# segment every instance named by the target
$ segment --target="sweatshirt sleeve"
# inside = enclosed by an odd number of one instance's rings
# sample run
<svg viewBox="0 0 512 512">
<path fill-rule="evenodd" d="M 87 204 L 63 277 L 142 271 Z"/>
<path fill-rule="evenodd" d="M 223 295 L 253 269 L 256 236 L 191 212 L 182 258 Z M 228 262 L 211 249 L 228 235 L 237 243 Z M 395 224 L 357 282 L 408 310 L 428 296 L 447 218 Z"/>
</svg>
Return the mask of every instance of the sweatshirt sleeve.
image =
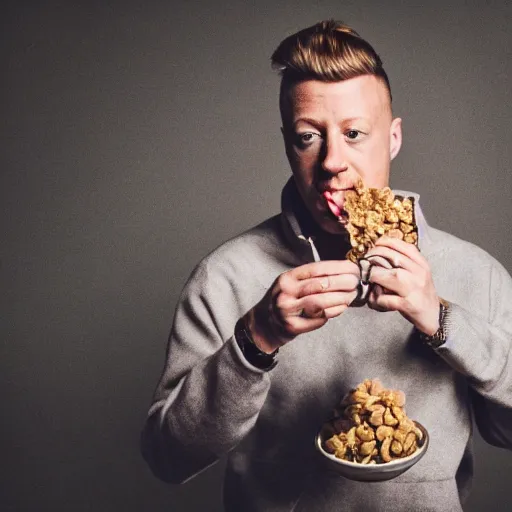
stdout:
<svg viewBox="0 0 512 512">
<path fill-rule="evenodd" d="M 456 304 L 452 304 L 451 312 L 447 318 L 448 341 L 442 346 L 437 351 L 450 365 L 467 377 L 471 392 L 476 423 L 483 438 L 494 446 L 512 449 L 512 278 L 498 262 L 494 261 L 490 267 L 488 316 L 480 316 L 464 309 Z"/>
<path fill-rule="evenodd" d="M 220 272 L 212 273 L 204 263 L 198 267 L 185 287 L 178 304 L 168 344 L 165 367 L 157 387 L 152 405 L 141 436 L 141 448 L 144 457 L 156 476 L 165 481 L 175 483 L 184 482 L 214 463 L 239 443 L 253 427 L 266 398 L 270 385 L 269 374 L 254 367 L 245 360 L 234 338 L 233 333 L 236 321 L 250 307 L 249 302 L 257 299 L 241 295 L 236 286 Z"/>
</svg>

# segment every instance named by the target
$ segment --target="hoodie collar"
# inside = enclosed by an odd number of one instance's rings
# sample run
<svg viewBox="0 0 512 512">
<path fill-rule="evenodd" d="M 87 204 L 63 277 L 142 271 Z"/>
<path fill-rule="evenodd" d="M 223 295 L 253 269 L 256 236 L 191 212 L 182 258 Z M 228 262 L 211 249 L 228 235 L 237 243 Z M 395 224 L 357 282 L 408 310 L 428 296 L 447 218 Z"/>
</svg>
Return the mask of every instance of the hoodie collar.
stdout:
<svg viewBox="0 0 512 512">
<path fill-rule="evenodd" d="M 300 259 L 302 263 L 306 263 L 320 260 L 317 250 L 311 237 L 307 231 L 306 222 L 299 223 L 299 218 L 305 219 L 309 218 L 309 214 L 297 189 L 293 176 L 291 176 L 283 188 L 281 196 L 281 207 L 282 211 L 281 220 L 282 227 L 287 241 L 290 244 L 293 251 Z"/>
</svg>

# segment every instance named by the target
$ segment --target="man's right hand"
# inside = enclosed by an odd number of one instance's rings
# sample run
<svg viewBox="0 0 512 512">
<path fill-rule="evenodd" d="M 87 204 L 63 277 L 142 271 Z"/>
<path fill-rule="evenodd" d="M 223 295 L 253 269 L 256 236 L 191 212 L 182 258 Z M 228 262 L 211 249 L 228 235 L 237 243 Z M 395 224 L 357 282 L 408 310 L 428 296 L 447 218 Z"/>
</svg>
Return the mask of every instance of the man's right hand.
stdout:
<svg viewBox="0 0 512 512">
<path fill-rule="evenodd" d="M 300 334 L 312 331 L 321 327 L 330 319 L 342 314 L 352 301 L 356 298 L 360 275 L 359 266 L 347 260 L 335 260 L 310 263 L 283 273 L 276 280 L 259 303 L 244 315 L 245 325 L 250 331 L 255 344 L 264 352 L 271 353 Z"/>
</svg>

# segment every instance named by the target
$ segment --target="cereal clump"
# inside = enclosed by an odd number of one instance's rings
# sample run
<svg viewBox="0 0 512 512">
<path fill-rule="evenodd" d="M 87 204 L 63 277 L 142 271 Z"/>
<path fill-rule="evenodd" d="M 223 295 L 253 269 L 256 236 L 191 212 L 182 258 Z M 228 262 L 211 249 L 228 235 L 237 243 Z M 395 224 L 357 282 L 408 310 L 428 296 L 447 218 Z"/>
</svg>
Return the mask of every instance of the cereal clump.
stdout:
<svg viewBox="0 0 512 512">
<path fill-rule="evenodd" d="M 347 259 L 356 262 L 365 255 L 369 248 L 373 247 L 375 241 L 381 236 L 385 234 L 392 237 L 401 239 L 408 243 L 417 244 L 418 239 L 417 228 L 414 216 L 414 198 L 396 196 L 388 186 L 382 189 L 372 188 L 365 188 L 360 179 L 354 190 L 346 191 L 344 209 L 348 215 L 348 223 L 346 227 L 349 234 L 352 248 L 347 254 Z"/>
<path fill-rule="evenodd" d="M 384 389 L 378 378 L 371 380 L 367 379 L 346 395 L 342 401 L 339 408 L 335 410 L 335 418 L 324 426 L 324 434 L 328 437 L 324 444 L 325 449 L 340 459 L 365 464 L 373 464 L 384 463 L 413 454 L 419 446 L 423 445 L 423 433 L 412 420 L 407 417 L 404 410 L 405 396 L 402 391 Z"/>
</svg>

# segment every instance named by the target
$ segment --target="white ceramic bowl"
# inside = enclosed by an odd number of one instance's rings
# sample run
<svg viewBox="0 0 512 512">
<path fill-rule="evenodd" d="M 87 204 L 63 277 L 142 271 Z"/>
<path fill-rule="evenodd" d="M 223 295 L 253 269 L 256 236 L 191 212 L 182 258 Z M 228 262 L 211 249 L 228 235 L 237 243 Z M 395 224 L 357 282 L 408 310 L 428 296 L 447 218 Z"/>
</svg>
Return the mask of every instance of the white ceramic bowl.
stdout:
<svg viewBox="0 0 512 512">
<path fill-rule="evenodd" d="M 324 442 L 326 437 L 321 430 L 315 439 L 315 446 L 320 454 L 326 468 L 336 472 L 349 479 L 360 481 L 382 481 L 392 479 L 405 472 L 419 461 L 427 451 L 429 442 L 429 436 L 427 430 L 419 423 L 415 421 L 416 426 L 423 432 L 423 442 L 412 455 L 402 458 L 396 459 L 386 463 L 368 465 L 342 460 L 327 452 L 323 447 Z"/>
</svg>

